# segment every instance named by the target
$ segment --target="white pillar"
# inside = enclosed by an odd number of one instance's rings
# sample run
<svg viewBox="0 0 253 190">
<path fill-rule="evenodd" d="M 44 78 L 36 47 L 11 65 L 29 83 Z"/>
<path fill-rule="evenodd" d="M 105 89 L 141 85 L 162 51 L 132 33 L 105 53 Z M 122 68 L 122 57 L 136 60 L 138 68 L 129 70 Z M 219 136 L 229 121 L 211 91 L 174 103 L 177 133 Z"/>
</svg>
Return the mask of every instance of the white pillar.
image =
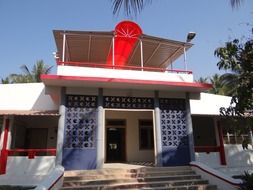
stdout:
<svg viewBox="0 0 253 190">
<path fill-rule="evenodd" d="M 253 148 L 253 137 L 252 130 L 250 128 L 248 134 L 249 138 L 248 137 L 249 141 L 249 144 L 252 145 Z"/>
<path fill-rule="evenodd" d="M 157 91 L 155 91 L 154 107 L 155 109 L 155 127 L 156 141 L 155 145 L 156 145 L 155 165 L 158 166 L 162 166 L 162 147 L 161 130 L 161 122 L 160 124 L 161 119 L 160 115 L 159 98 L 159 92 Z"/>
<path fill-rule="evenodd" d="M 60 116 L 58 124 L 57 141 L 56 159 L 56 165 L 62 165 L 62 160 L 63 148 L 64 136 L 65 118 L 66 106 L 65 108 L 66 96 L 66 89 L 67 88 L 63 87 L 61 89 L 61 99 L 60 103 L 59 112 Z"/>
<path fill-rule="evenodd" d="M 8 136 L 7 149 L 11 149 L 11 146 L 13 135 L 14 116 L 8 116 L 9 122 L 9 129 Z"/>
<path fill-rule="evenodd" d="M 193 131 L 191 115 L 190 106 L 190 99 L 188 91 L 186 94 L 186 123 L 188 136 L 189 142 L 190 157 L 191 161 L 195 161 L 195 157 L 194 142 Z"/>
<path fill-rule="evenodd" d="M 103 90 L 104 89 L 100 88 L 98 94 L 98 111 L 97 128 L 97 162 L 97 169 L 99 169 L 103 168 L 104 160 L 104 138 L 103 134 L 104 130 L 104 123 L 103 100 Z"/>
</svg>

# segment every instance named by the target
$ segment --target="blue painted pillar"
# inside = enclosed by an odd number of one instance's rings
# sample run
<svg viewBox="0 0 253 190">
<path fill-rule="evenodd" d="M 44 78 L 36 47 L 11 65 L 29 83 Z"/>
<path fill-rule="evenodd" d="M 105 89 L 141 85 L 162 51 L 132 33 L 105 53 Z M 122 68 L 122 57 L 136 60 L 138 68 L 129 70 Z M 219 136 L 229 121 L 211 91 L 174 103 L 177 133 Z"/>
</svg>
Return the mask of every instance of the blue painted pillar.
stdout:
<svg viewBox="0 0 253 190">
<path fill-rule="evenodd" d="M 65 116 L 66 109 L 65 105 L 66 99 L 66 88 L 64 87 L 61 88 L 60 100 L 59 113 L 60 115 L 58 123 L 57 141 L 56 161 L 56 165 L 61 165 L 62 163 L 62 156 L 63 148 L 64 134 Z"/>
<path fill-rule="evenodd" d="M 104 124 L 103 125 L 104 121 L 103 106 L 103 90 L 101 87 L 98 92 L 98 111 L 97 128 L 97 169 L 99 169 L 103 168 L 104 160 L 104 140 L 103 136 Z"/>
<path fill-rule="evenodd" d="M 190 159 L 191 161 L 195 161 L 195 157 L 194 142 L 193 131 L 192 122 L 190 106 L 190 99 L 189 95 L 190 96 L 188 92 L 186 94 L 186 119 L 187 131 L 189 143 Z"/>
<path fill-rule="evenodd" d="M 155 126 L 156 142 L 156 149 L 155 162 L 156 166 L 162 166 L 162 147 L 161 130 L 160 116 L 159 99 L 159 92 L 157 91 L 155 91 L 154 107 L 155 113 Z"/>
</svg>

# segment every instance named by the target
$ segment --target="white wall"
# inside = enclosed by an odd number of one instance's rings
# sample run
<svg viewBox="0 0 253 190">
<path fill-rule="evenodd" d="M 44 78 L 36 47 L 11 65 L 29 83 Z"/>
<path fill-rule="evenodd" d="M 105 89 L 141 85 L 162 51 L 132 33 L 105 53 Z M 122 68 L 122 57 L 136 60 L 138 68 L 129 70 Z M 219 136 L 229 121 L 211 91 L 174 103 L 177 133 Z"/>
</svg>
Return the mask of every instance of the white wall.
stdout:
<svg viewBox="0 0 253 190">
<path fill-rule="evenodd" d="M 220 115 L 220 107 L 227 107 L 230 105 L 231 97 L 218 95 L 211 94 L 205 93 L 201 93 L 200 98 L 199 100 L 190 100 L 191 114 L 202 115 Z"/>
<path fill-rule="evenodd" d="M 152 111 L 147 111 L 143 112 L 137 111 L 111 111 L 107 110 L 106 112 L 105 110 L 105 118 L 108 119 L 125 119 L 126 121 L 126 128 L 125 126 L 126 134 L 126 160 L 130 162 L 133 161 L 154 161 L 154 150 L 139 150 L 139 123 L 138 123 L 140 119 L 153 119 L 153 116 Z"/>
<path fill-rule="evenodd" d="M 203 163 L 213 168 L 217 168 L 221 166 L 220 163 L 220 156 L 219 152 L 212 152 L 208 153 L 202 152 L 196 152 L 195 155 L 196 161 L 199 162 Z"/>
<path fill-rule="evenodd" d="M 28 159 L 26 156 L 22 157 L 10 156 L 9 158 L 8 156 L 7 168 L 7 172 L 5 175 L 1 175 L 0 178 L 0 184 L 3 185 L 36 185 L 40 183 L 46 176 L 55 166 L 55 156 L 34 157 L 36 158 L 33 159 Z"/>
<path fill-rule="evenodd" d="M 45 87 L 43 83 L 25 83 L 21 84 L 0 84 L 0 110 L 53 110 L 57 110 L 59 105 L 55 105 L 55 104 L 52 99 L 49 95 L 45 95 Z"/>
<path fill-rule="evenodd" d="M 250 145 L 248 150 L 244 150 L 242 149 L 242 145 L 238 144 L 225 144 L 224 146 L 225 150 L 225 154 L 227 165 L 221 165 L 220 162 L 220 156 L 218 152 L 206 153 L 195 153 L 196 159 L 196 161 L 203 163 L 224 173 L 230 176 L 243 174 L 245 172 L 243 171 L 248 171 L 253 174 L 253 150 L 251 146 Z"/>
<path fill-rule="evenodd" d="M 185 82 L 193 82 L 193 75 L 191 74 L 175 73 L 161 72 L 141 71 L 127 70 L 113 69 L 95 68 L 87 67 L 65 66 L 58 66 L 57 69 L 57 75 L 70 76 L 77 76 L 81 77 L 83 76 L 88 77 L 92 77 L 113 78 L 132 79 L 143 80 L 164 81 Z"/>
<path fill-rule="evenodd" d="M 55 165 L 55 156 L 35 156 L 35 158 L 33 159 L 28 159 L 28 157 L 26 156 L 9 156 L 8 158 L 6 171 L 7 171 L 6 175 L 24 175 L 28 174 L 39 175 L 44 175 L 48 174 Z"/>
</svg>

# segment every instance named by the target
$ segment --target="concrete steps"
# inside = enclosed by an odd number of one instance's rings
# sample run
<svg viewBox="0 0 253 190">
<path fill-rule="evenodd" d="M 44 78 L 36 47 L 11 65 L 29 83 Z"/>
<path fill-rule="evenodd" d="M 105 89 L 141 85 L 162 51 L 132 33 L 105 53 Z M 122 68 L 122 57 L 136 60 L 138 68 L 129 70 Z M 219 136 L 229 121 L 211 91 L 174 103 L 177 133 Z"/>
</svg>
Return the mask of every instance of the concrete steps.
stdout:
<svg viewBox="0 0 253 190">
<path fill-rule="evenodd" d="M 64 181 L 63 185 L 62 190 L 68 190 L 72 189 L 77 190 L 95 190 L 102 189 L 106 190 L 123 189 L 147 189 L 155 189 L 160 190 L 164 189 L 175 190 L 217 190 L 216 186 L 208 184 L 208 181 L 203 179 L 188 167 L 142 167 L 144 168 L 132 169 L 122 169 L 108 168 L 99 170 L 79 171 L 69 171 L 65 172 L 64 177 Z"/>
</svg>

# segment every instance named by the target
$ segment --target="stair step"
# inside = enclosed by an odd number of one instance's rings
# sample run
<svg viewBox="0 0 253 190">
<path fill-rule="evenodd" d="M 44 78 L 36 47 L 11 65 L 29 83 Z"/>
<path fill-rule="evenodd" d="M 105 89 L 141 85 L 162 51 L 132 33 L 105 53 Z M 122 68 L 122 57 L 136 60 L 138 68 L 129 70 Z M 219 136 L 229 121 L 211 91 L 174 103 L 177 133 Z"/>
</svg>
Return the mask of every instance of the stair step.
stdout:
<svg viewBox="0 0 253 190">
<path fill-rule="evenodd" d="M 149 178 L 168 177 L 175 177 L 192 176 L 196 176 L 196 173 L 194 172 L 182 172 L 170 173 L 164 172 L 166 173 L 160 172 L 162 173 L 157 172 L 153 173 L 145 173 L 141 172 L 143 173 L 124 173 L 112 174 L 108 174 L 100 175 L 102 174 L 97 175 L 93 174 L 94 175 L 84 175 L 72 176 L 68 176 L 63 179 L 66 181 L 70 181 L 87 180 L 94 180 L 111 179 L 120 179 L 139 178 Z"/>
<path fill-rule="evenodd" d="M 150 190 L 150 189 L 159 190 L 217 190 L 217 187 L 214 185 L 210 185 L 207 180 L 203 180 L 200 175 L 198 175 L 188 166 L 181 166 L 179 167 L 144 167 L 131 169 L 123 168 L 106 168 L 98 170 L 74 171 L 69 171 L 65 172 L 64 177 L 64 181 L 63 185 L 62 190 L 100 190 L 102 189 L 107 190 L 126 189 L 133 190 L 137 189 Z"/>
<path fill-rule="evenodd" d="M 215 185 L 195 185 L 191 186 L 184 186 L 170 187 L 166 186 L 160 187 L 147 187 L 137 188 L 133 188 L 129 189 L 128 187 L 128 190 L 217 190 L 217 186 Z M 107 190 L 111 189 L 112 190 L 112 188 L 106 188 L 106 187 L 102 189 Z"/>
<path fill-rule="evenodd" d="M 80 179 L 80 176 L 74 180 L 75 179 L 65 179 L 64 182 L 64 186 L 68 185 L 69 184 L 80 184 L 94 183 L 99 184 L 97 183 L 104 184 L 109 184 L 117 182 L 123 183 L 124 182 L 135 181 L 139 182 L 146 181 L 144 182 L 157 181 L 169 181 L 182 180 L 199 179 L 202 177 L 198 175 L 182 175 L 178 176 L 154 176 L 144 177 L 120 178 L 115 178 L 112 176 L 108 176 L 109 178 L 100 179 L 96 179 L 94 175 L 94 179 Z"/>
<path fill-rule="evenodd" d="M 75 176 L 81 176 L 98 175 L 112 174 L 123 173 L 134 173 L 138 172 L 134 169 L 109 169 L 105 168 L 107 169 L 91 170 L 82 170 L 66 171 L 64 173 L 64 177 Z"/>
<path fill-rule="evenodd" d="M 185 180 L 165 181 L 147 181 L 149 182 L 143 181 L 126 181 L 122 182 L 116 181 L 115 182 L 111 181 L 111 183 L 107 184 L 90 183 L 76 185 L 74 184 L 69 184 L 69 186 L 65 186 L 61 189 L 76 189 L 80 188 L 85 189 L 96 189 L 115 188 L 123 189 L 128 188 L 126 189 L 132 188 L 151 187 L 165 187 L 163 186 L 172 187 L 186 186 L 201 185 L 208 185 L 208 181 L 206 180 L 197 179 L 193 180 Z"/>
</svg>

